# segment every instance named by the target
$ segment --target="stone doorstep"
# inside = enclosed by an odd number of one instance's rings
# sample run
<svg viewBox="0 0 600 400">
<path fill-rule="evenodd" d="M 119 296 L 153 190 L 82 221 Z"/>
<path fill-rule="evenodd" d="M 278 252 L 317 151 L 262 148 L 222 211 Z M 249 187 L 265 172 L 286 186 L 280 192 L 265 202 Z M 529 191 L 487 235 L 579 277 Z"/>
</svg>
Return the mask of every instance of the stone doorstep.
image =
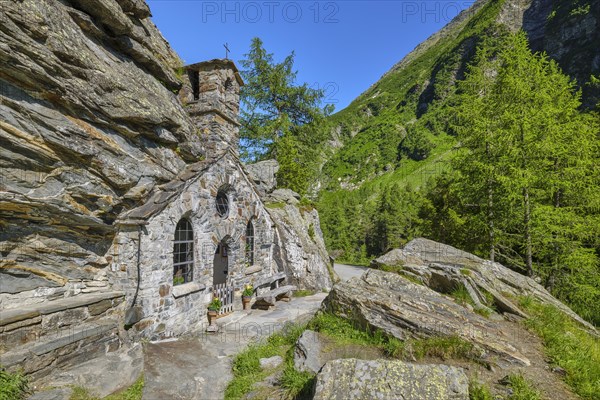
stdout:
<svg viewBox="0 0 600 400">
<path fill-rule="evenodd" d="M 39 356 L 76 342 L 95 336 L 102 335 L 119 328 L 116 320 L 106 320 L 93 323 L 81 324 L 77 328 L 60 330 L 58 334 L 42 338 L 44 339 L 33 344 L 29 343 L 1 355 L 0 359 L 3 366 L 8 367 L 21 363 L 31 356 Z"/>
<path fill-rule="evenodd" d="M 112 292 L 98 292 L 90 294 L 79 295 L 30 306 L 17 309 L 11 309 L 0 312 L 0 327 L 16 322 L 37 317 L 37 316 L 50 314 L 69 309 L 82 307 L 97 303 L 105 300 L 112 299 L 124 296 L 124 292 L 110 291 Z"/>
</svg>

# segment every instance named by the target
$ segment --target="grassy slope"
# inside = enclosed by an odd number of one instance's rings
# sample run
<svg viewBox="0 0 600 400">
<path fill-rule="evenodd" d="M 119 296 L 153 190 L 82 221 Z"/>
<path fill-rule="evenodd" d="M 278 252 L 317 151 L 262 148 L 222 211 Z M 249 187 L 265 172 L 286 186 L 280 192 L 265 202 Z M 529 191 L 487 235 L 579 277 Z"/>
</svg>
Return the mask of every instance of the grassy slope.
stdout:
<svg viewBox="0 0 600 400">
<path fill-rule="evenodd" d="M 444 101 L 453 91 L 455 82 L 472 56 L 477 40 L 494 22 L 502 1 L 492 0 L 468 18 L 462 18 L 453 24 L 430 44 L 423 46 L 416 51 L 417 55 L 408 55 L 409 61 L 403 66 L 391 71 L 343 110 L 331 117 L 323 129 L 339 131 L 339 139 L 344 145 L 340 149 L 329 153 L 321 174 L 323 187 L 329 190 L 340 189 L 340 183 L 355 187 L 368 180 L 375 180 L 375 186 L 391 181 L 421 182 L 424 170 L 438 169 L 428 165 L 453 146 L 453 138 L 436 129 L 428 137 L 435 145 L 434 154 L 417 164 L 411 160 L 398 160 L 397 147 L 406 133 L 405 127 L 422 118 L 432 122 L 428 125 L 435 125 L 440 117 L 437 112 Z"/>
<path fill-rule="evenodd" d="M 318 205 L 322 218 L 322 227 L 329 250 L 337 250 L 332 244 L 340 234 L 333 232 L 339 221 L 335 208 L 349 201 L 354 204 L 360 204 L 357 214 L 350 215 L 358 225 L 369 224 L 369 212 L 378 196 L 389 185 L 409 186 L 415 190 L 447 168 L 447 162 L 452 156 L 456 140 L 448 130 L 447 118 L 453 118 L 445 104 L 452 99 L 457 80 L 462 79 L 465 67 L 470 61 L 481 38 L 496 30 L 495 22 L 503 0 L 478 1 L 473 8 L 456 19 L 440 32 L 420 46 L 345 109 L 330 117 L 321 128 L 332 132 L 337 142 L 344 144 L 337 149 L 327 148 L 324 156 L 328 161 L 324 163 L 320 177 L 321 190 Z M 434 146 L 426 160 L 418 161 L 400 157 L 398 146 L 414 124 L 419 124 L 424 135 Z M 360 263 L 368 262 L 360 243 L 363 232 L 346 233 L 346 242 L 351 242 L 355 250 L 349 251 L 345 245 L 344 258 L 346 262 Z"/>
</svg>

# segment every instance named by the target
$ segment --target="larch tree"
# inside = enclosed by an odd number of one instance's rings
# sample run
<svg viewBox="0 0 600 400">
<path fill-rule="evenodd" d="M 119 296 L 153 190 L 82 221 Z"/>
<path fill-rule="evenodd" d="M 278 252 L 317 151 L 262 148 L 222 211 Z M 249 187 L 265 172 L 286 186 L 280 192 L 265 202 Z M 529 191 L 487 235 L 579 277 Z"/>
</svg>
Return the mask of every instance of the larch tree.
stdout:
<svg viewBox="0 0 600 400">
<path fill-rule="evenodd" d="M 464 92 L 458 115 L 458 130 L 463 154 L 455 159 L 455 166 L 467 179 L 463 179 L 465 193 L 473 198 L 487 199 L 487 211 L 480 213 L 487 216 L 490 252 L 491 258 L 498 246 L 503 247 L 504 257 L 516 261 L 511 252 L 518 253 L 528 274 L 534 275 L 534 263 L 556 270 L 566 257 L 584 246 L 589 226 L 582 218 L 581 202 L 596 202 L 597 188 L 593 165 L 597 160 L 597 125 L 579 110 L 580 96 L 574 85 L 545 54 L 531 54 L 524 33 L 505 37 L 494 52 L 480 52 L 478 63 L 472 67 L 462 87 Z M 520 210 L 520 221 L 515 220 L 515 210 Z M 496 237 L 500 230 L 503 234 L 503 240 Z"/>
<path fill-rule="evenodd" d="M 320 107 L 324 96 L 324 90 L 311 88 L 307 83 L 298 84 L 294 63 L 295 56 L 293 52 L 280 62 L 275 61 L 272 53 L 268 53 L 263 46 L 263 42 L 258 38 L 253 38 L 249 50 L 241 62 L 242 69 L 241 74 L 245 82 L 241 92 L 240 133 L 242 158 L 247 161 L 256 161 L 272 157 L 278 159 L 280 166 L 278 174 L 278 185 L 289 187 L 303 194 L 306 190 L 307 172 L 313 170 L 312 165 L 303 165 L 304 161 L 312 159 L 304 154 L 300 157 L 299 153 L 314 150 L 318 138 L 311 136 L 318 130 L 307 130 L 307 126 L 319 121 L 333 109 L 329 106 Z"/>
</svg>

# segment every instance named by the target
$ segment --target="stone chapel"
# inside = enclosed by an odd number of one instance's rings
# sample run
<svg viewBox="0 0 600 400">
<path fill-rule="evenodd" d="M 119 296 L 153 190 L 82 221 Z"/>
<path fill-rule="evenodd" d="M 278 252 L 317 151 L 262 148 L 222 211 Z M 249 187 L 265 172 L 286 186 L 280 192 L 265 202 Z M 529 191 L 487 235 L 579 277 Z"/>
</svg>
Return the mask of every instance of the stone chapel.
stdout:
<svg viewBox="0 0 600 400">
<path fill-rule="evenodd" d="M 239 123 L 239 92 L 243 82 L 234 63 L 230 60 L 217 59 L 186 66 L 187 79 L 180 93 L 180 99 L 187 109 L 205 145 L 205 158 L 189 166 L 174 180 L 162 186 L 146 202 L 122 215 L 118 222 L 120 228 L 112 251 L 113 255 L 111 277 L 114 289 L 123 290 L 130 305 L 136 312 L 129 312 L 127 324 L 135 324 L 144 336 L 152 337 L 181 334 L 198 324 L 206 321 L 206 305 L 211 299 L 216 285 L 227 286 L 235 290 L 249 284 L 259 289 L 269 286 L 285 276 L 273 260 L 274 223 L 238 157 Z M 138 266 L 124 271 L 118 266 L 124 263 Z"/>
</svg>

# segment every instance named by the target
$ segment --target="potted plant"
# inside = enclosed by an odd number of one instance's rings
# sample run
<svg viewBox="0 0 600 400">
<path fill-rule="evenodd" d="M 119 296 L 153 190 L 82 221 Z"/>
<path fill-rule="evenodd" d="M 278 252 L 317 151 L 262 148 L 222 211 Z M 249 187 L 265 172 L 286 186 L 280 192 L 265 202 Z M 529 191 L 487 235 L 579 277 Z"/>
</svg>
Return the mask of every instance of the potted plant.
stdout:
<svg viewBox="0 0 600 400">
<path fill-rule="evenodd" d="M 254 287 L 250 284 L 247 284 L 242 292 L 242 295 L 243 309 L 247 311 L 248 305 L 250 302 L 254 292 Z"/>
<path fill-rule="evenodd" d="M 217 314 L 220 310 L 222 306 L 222 303 L 220 299 L 216 297 L 214 297 L 210 303 L 208 305 L 208 311 L 207 316 L 208 314 L 209 325 L 211 325 L 212 326 L 217 316 Z"/>
</svg>

